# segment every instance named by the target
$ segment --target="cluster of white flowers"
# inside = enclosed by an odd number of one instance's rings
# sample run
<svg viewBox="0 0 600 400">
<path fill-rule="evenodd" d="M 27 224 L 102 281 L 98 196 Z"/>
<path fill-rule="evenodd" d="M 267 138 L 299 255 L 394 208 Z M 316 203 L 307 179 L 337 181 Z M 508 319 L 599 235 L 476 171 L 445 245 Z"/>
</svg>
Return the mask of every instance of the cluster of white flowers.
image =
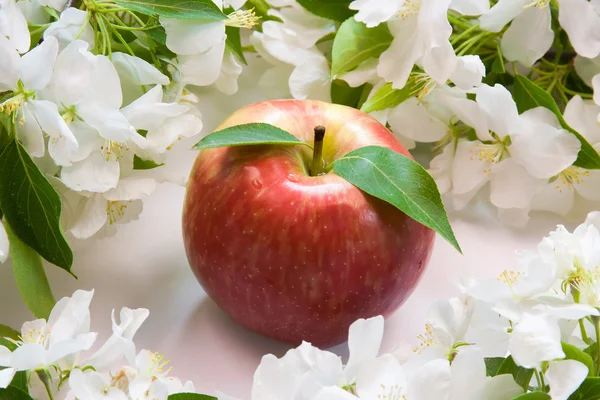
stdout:
<svg viewBox="0 0 600 400">
<path fill-rule="evenodd" d="M 535 252 L 521 254 L 521 271 L 505 271 L 496 279 L 478 280 L 463 278 L 460 283 L 461 295 L 435 304 L 427 315 L 424 335 L 419 335 L 420 343 L 414 350 L 407 344 L 398 345 L 391 354 L 378 355 L 383 335 L 384 321 L 382 317 L 358 320 L 349 328 L 349 358 L 345 366 L 334 353 L 321 350 L 305 342 L 279 359 L 272 355 L 264 356 L 254 376 L 252 399 L 320 399 L 324 400 L 381 399 L 400 400 L 467 399 L 510 400 L 527 392 L 537 392 L 540 399 L 567 400 L 581 387 L 587 397 L 572 397 L 578 399 L 593 398 L 588 386 L 581 386 L 586 377 L 591 385 L 599 383 L 600 357 L 596 350 L 600 325 L 600 232 L 600 212 L 592 212 L 584 223 L 571 233 L 561 226 L 542 241 Z"/>
<path fill-rule="evenodd" d="M 434 304 L 426 318 L 425 332 L 419 336 L 420 344 L 414 348 L 407 344 L 400 344 L 389 354 L 379 354 L 384 328 L 384 319 L 380 316 L 356 321 L 350 328 L 348 337 L 349 357 L 345 366 L 336 354 L 319 349 L 306 342 L 279 358 L 265 354 L 255 373 L 251 398 L 256 400 L 351 399 L 429 400 L 436 399 L 510 400 L 525 393 L 536 392 L 537 398 L 558 400 L 592 398 L 590 389 L 600 383 L 600 355 L 597 350 L 600 328 L 600 212 L 592 212 L 584 223 L 571 232 L 560 226 L 538 245 L 537 251 L 522 253 L 520 271 L 504 271 L 497 279 L 477 280 L 470 278 L 461 279 L 459 296 Z M 113 314 L 113 335 L 95 352 L 83 361 L 79 353 L 91 349 L 97 335 L 91 331 L 89 307 L 93 292 L 79 290 L 56 304 L 47 321 L 42 319 L 25 323 L 18 339 L 0 339 L 0 388 L 9 385 L 18 371 L 27 371 L 26 386 L 30 392 L 41 388 L 51 392 L 57 391 L 68 399 L 165 399 L 173 393 L 194 392 L 193 384 L 168 376 L 162 356 L 142 349 L 137 355 L 133 337 L 148 315 L 148 310 L 122 308 L 118 323 Z M 219 399 L 236 400 L 219 392 Z"/>
<path fill-rule="evenodd" d="M 25 373 L 25 379 L 19 381 L 20 387 L 32 393 L 37 392 L 36 398 L 44 398 L 43 391 L 51 398 L 58 395 L 62 398 L 94 400 L 107 399 L 123 400 L 132 399 L 166 399 L 171 394 L 184 392 L 189 393 L 195 390 L 191 382 L 182 383 L 178 378 L 167 376 L 171 368 L 165 369 L 167 363 L 161 355 L 147 350 L 137 352 L 133 339 L 136 333 L 149 314 L 149 310 L 122 308 L 120 312 L 120 321 L 116 321 L 113 310 L 112 323 L 113 333 L 103 345 L 89 357 L 82 359 L 80 353 L 93 347 L 98 334 L 90 331 L 90 313 L 89 308 L 94 292 L 78 290 L 70 298 L 65 297 L 56 304 L 47 320 L 40 319 L 24 323 L 17 339 L 2 339 L 0 347 L 0 366 L 4 367 L 0 372 L 0 388 L 7 388 L 17 373 Z"/>
</svg>

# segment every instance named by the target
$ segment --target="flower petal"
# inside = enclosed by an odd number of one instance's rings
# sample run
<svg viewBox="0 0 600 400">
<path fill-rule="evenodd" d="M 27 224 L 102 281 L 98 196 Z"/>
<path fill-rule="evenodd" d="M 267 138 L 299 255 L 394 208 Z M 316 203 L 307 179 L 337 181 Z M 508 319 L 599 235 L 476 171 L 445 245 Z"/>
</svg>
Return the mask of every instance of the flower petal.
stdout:
<svg viewBox="0 0 600 400">
<path fill-rule="evenodd" d="M 600 173 L 595 170 L 590 170 L 588 171 L 581 171 L 581 172 L 590 174 L 588 175 L 582 175 L 579 181 L 575 181 L 573 184 L 579 194 L 587 199 L 592 200 L 600 200 Z"/>
<path fill-rule="evenodd" d="M 481 394 L 484 388 L 486 381 L 486 368 L 483 356 L 480 349 L 476 347 L 469 346 L 459 350 L 454 359 L 451 365 L 451 380 L 452 384 L 451 391 L 451 397 L 455 399 L 477 399 L 482 398 Z"/>
<path fill-rule="evenodd" d="M 337 76 L 336 78 L 346 81 L 350 87 L 358 87 L 367 82 L 374 83 L 380 80 L 379 76 L 377 74 L 377 66 L 379 61 L 378 58 L 371 58 L 361 63 L 356 69 Z"/>
<path fill-rule="evenodd" d="M 468 90 L 480 85 L 483 77 L 486 74 L 484 65 L 478 55 L 466 55 L 464 56 L 457 57 L 457 61 L 456 66 L 449 78 L 459 89 Z"/>
<path fill-rule="evenodd" d="M 573 207 L 575 196 L 575 192 L 560 184 L 560 181 L 555 181 L 544 186 L 532 200 L 531 207 L 532 210 L 548 211 L 561 215 L 566 215 Z"/>
<path fill-rule="evenodd" d="M 487 119 L 484 112 L 483 113 L 477 102 L 464 98 L 459 98 L 454 96 L 440 95 L 439 98 L 441 103 L 445 105 L 449 109 L 464 123 L 474 128 L 477 136 L 480 140 L 485 141 L 493 139 L 489 132 Z"/>
<path fill-rule="evenodd" d="M 449 131 L 449 127 L 437 118 L 430 114 L 423 104 L 416 97 L 411 97 L 400 104 L 389 113 L 388 122 L 392 130 L 395 134 L 404 136 L 419 142 L 433 142 L 441 140 Z"/>
<path fill-rule="evenodd" d="M 458 12 L 463 15 L 468 16 L 478 16 L 483 14 L 489 11 L 490 7 L 489 1 L 485 0 L 453 0 L 450 4 L 450 9 Z"/>
<path fill-rule="evenodd" d="M 390 354 L 387 354 L 380 357 L 372 359 L 363 363 L 356 379 L 356 392 L 361 399 L 388 399 L 401 398 L 401 395 L 406 392 L 407 385 L 402 366 L 396 357 Z"/>
<path fill-rule="evenodd" d="M 357 21 L 362 22 L 369 28 L 377 26 L 381 23 L 387 21 L 396 15 L 399 11 L 404 2 L 401 0 L 389 0 L 382 2 L 378 0 L 355 0 L 350 3 L 349 9 L 359 11 L 353 16 Z"/>
<path fill-rule="evenodd" d="M 331 102 L 330 92 L 331 84 L 329 64 L 324 56 L 319 57 L 311 58 L 296 67 L 290 76 L 289 81 L 290 91 L 294 98 L 299 99 L 311 99 Z"/>
<path fill-rule="evenodd" d="M 519 123 L 519 114 L 511 93 L 503 86 L 499 84 L 495 84 L 494 86 L 482 85 L 475 90 L 476 94 L 476 100 L 481 109 L 487 113 L 489 129 L 502 136 L 518 131 Z"/>
<path fill-rule="evenodd" d="M 81 10 L 70 6 L 60 13 L 60 17 L 59 20 L 54 22 L 45 30 L 43 35 L 44 39 L 51 37 L 55 37 L 58 41 L 60 49 L 63 49 L 76 40 L 80 40 L 90 44 L 93 48 L 95 41 L 94 32 L 88 20 L 88 11 Z"/>
<path fill-rule="evenodd" d="M 536 7 L 529 7 L 514 19 L 509 27 L 502 36 L 501 45 L 501 50 L 504 57 L 510 61 L 518 61 L 526 67 L 530 67 L 546 53 L 550 48 L 554 39 L 554 33 L 551 26 L 551 15 L 549 7 L 540 8 Z"/>
<path fill-rule="evenodd" d="M 138 199 L 152 194 L 156 188 L 156 180 L 149 178 L 144 178 L 128 177 L 120 180 L 116 188 L 108 191 L 102 195 L 109 201 L 128 201 Z"/>
<path fill-rule="evenodd" d="M 172 19 L 161 17 L 159 20 L 161 25 L 165 28 L 166 34 L 166 46 L 176 54 L 185 55 L 190 55 L 205 52 L 219 43 L 225 41 L 225 25 L 223 21 L 208 22 L 200 20 L 186 20 Z"/>
<path fill-rule="evenodd" d="M 561 334 L 557 323 L 547 317 L 525 313 L 520 321 L 513 330 L 509 344 L 509 350 L 516 364 L 526 368 L 539 368 L 542 362 L 566 357 L 561 346 Z"/>
<path fill-rule="evenodd" d="M 4 263 L 7 259 L 9 254 L 9 243 L 7 235 L 2 221 L 0 219 L 0 263 Z"/>
<path fill-rule="evenodd" d="M 201 132 L 203 125 L 201 119 L 192 114 L 188 113 L 188 114 L 178 116 L 177 118 L 169 118 L 157 129 L 150 130 L 146 136 L 148 148 L 160 153 L 164 153 L 175 142 L 182 137 L 191 137 L 196 135 Z"/>
<path fill-rule="evenodd" d="M 94 195 L 86 202 L 82 211 L 79 217 L 70 230 L 74 237 L 81 239 L 85 239 L 90 237 L 99 231 L 104 226 L 108 219 L 107 212 L 107 202 L 101 195 Z"/>
<path fill-rule="evenodd" d="M 349 383 L 353 382 L 360 366 L 369 360 L 374 359 L 378 354 L 383 336 L 384 326 L 384 319 L 381 315 L 367 319 L 359 319 L 350 326 L 348 338 L 349 356 L 348 362 L 344 370 L 344 375 Z"/>
<path fill-rule="evenodd" d="M 6 368 L 1 370 L 0 371 L 0 389 L 8 387 L 13 379 L 14 376 L 16 372 L 17 371 L 13 368 Z"/>
<path fill-rule="evenodd" d="M 426 363 L 423 367 L 416 371 L 408 387 L 408 399 L 425 399 L 450 400 L 452 384 L 451 369 L 449 362 L 443 359 L 436 359 Z"/>
<path fill-rule="evenodd" d="M 452 172 L 453 194 L 463 194 L 478 190 L 489 180 L 491 175 L 487 172 L 491 167 L 485 160 L 481 160 L 477 155 L 478 150 L 486 146 L 477 141 L 468 141 L 461 138 L 457 145 Z"/>
<path fill-rule="evenodd" d="M 225 47 L 225 40 L 217 43 L 205 53 L 186 57 L 181 57 L 181 62 L 180 69 L 182 73 L 184 82 L 190 84 L 200 86 L 206 86 L 215 82 L 218 78 L 221 72 Z"/>
<path fill-rule="evenodd" d="M 88 87 L 92 85 L 92 80 L 97 79 L 94 75 L 94 62 L 88 51 L 89 44 L 79 40 L 71 43 L 58 55 L 54 68 L 52 79 L 49 87 L 52 98 L 57 104 L 67 107 L 79 104 L 88 94 L 87 90 L 82 90 L 81 87 Z"/>
<path fill-rule="evenodd" d="M 19 68 L 20 58 L 18 53 L 10 42 L 2 35 L 0 35 L 0 58 L 2 61 L 0 64 L 0 91 L 12 90 L 16 88 L 16 84 L 19 78 Z"/>
<path fill-rule="evenodd" d="M 119 76 L 115 68 L 107 56 L 93 56 L 94 68 L 94 76 L 102 79 L 93 79 L 90 86 L 88 95 L 86 98 L 86 106 L 94 105 L 98 107 L 117 110 L 121 107 L 123 99 Z"/>
<path fill-rule="evenodd" d="M 596 74 L 600 73 L 600 56 L 593 58 L 587 58 L 580 55 L 576 55 L 574 59 L 574 67 L 577 74 L 588 86 L 592 87 L 592 79 Z"/>
<path fill-rule="evenodd" d="M 21 143 L 32 157 L 42 157 L 45 153 L 45 144 L 42 131 L 38 122 L 34 114 L 34 107 L 28 102 L 24 104 L 19 112 L 18 119 L 23 122 L 17 125 L 17 133 Z"/>
<path fill-rule="evenodd" d="M 5 36 L 11 43 L 12 47 L 20 53 L 26 53 L 30 47 L 30 34 L 27 21 L 24 16 L 20 8 L 16 4 L 15 0 L 4 0 L 1 5 L 0 10 L 0 35 Z"/>
<path fill-rule="evenodd" d="M 517 384 L 511 374 L 500 374 L 502 375 L 497 375 L 488 379 L 485 385 L 481 398 L 488 400 L 511 400 L 519 395 L 523 394 L 523 388 Z"/>
<path fill-rule="evenodd" d="M 73 190 L 79 191 L 104 192 L 117 187 L 120 173 L 119 162 L 112 159 L 107 160 L 100 152 L 94 152 L 87 158 L 68 167 L 64 167 L 61 171 L 61 181 L 68 187 Z"/>
<path fill-rule="evenodd" d="M 43 345 L 36 343 L 24 343 L 13 351 L 11 359 L 11 367 L 18 371 L 28 370 L 32 370 L 45 367 L 47 365 L 46 360 L 46 351 Z"/>
<path fill-rule="evenodd" d="M 575 360 L 564 360 L 551 363 L 546 372 L 547 381 L 550 386 L 550 395 L 553 400 L 567 400 L 571 394 L 576 391 L 588 374 L 588 368 L 580 362 Z"/>
<path fill-rule="evenodd" d="M 564 118 L 569 125 L 587 139 L 590 143 L 595 144 L 600 142 L 600 126 L 596 123 L 597 117 L 600 113 L 600 107 L 589 100 L 584 100 L 576 94 L 567 104 L 564 111 Z"/>
<path fill-rule="evenodd" d="M 331 387 L 326 387 L 320 390 L 314 398 L 313 400 L 356 400 L 356 396 L 354 396 L 348 392 L 338 387 L 334 386 L 329 386 Z M 223 398 L 219 396 L 219 399 Z"/>
<path fill-rule="evenodd" d="M 130 140 L 134 141 L 136 144 L 141 143 L 145 143 L 145 139 L 137 133 L 137 132 L 130 124 L 126 117 L 120 111 L 111 109 L 102 108 L 92 105 L 79 108 L 79 113 L 83 120 L 91 127 L 97 130 L 100 135 L 107 140 L 119 143 L 124 143 Z"/>
<path fill-rule="evenodd" d="M 392 82 L 393 89 L 399 89 L 405 86 L 410 73 L 415 63 L 421 56 L 423 52 L 418 39 L 418 33 L 417 18 L 413 17 L 408 18 L 394 23 L 394 39 L 389 48 L 382 53 L 379 59 L 377 70 L 378 75 L 388 82 Z"/>
<path fill-rule="evenodd" d="M 50 37 L 21 57 L 19 61 L 19 71 L 21 79 L 26 89 L 31 90 L 39 90 L 45 88 L 51 80 L 53 68 L 58 54 L 58 42 L 54 37 Z"/>
<path fill-rule="evenodd" d="M 498 32 L 508 23 L 524 11 L 526 6 L 529 1 L 527 0 L 500 0 L 486 13 L 481 16 L 479 20 L 480 22 L 480 27 L 485 30 L 493 32 Z"/>
<path fill-rule="evenodd" d="M 230 51 L 225 51 L 219 77 L 215 82 L 216 88 L 226 95 L 232 95 L 236 93 L 238 89 L 238 78 L 242 72 L 242 65 L 237 60 L 235 55 Z"/>
<path fill-rule="evenodd" d="M 121 110 L 122 114 L 126 117 L 130 124 L 137 129 L 149 130 L 158 127 L 163 123 L 165 119 L 178 116 L 187 112 L 188 107 L 184 105 L 175 103 L 162 103 L 162 86 L 156 85 L 145 94 Z"/>
<path fill-rule="evenodd" d="M 600 16 L 596 12 L 593 5 L 588 0 L 558 0 L 559 8 L 558 20 L 563 29 L 567 32 L 570 42 L 577 53 L 582 56 L 589 58 L 594 58 L 600 54 Z"/>
<path fill-rule="evenodd" d="M 112 62 L 120 78 L 121 82 L 128 81 L 137 85 L 154 85 L 152 84 L 168 85 L 170 82 L 169 78 L 148 62 L 138 57 L 132 56 L 128 54 L 120 52 L 114 52 L 112 55 Z"/>
</svg>

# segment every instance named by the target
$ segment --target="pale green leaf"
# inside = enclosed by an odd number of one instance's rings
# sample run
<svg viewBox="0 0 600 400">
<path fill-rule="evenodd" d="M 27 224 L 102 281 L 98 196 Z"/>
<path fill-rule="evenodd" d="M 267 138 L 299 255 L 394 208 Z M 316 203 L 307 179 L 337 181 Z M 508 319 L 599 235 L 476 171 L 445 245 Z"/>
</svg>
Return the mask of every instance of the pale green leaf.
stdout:
<svg viewBox="0 0 600 400">
<path fill-rule="evenodd" d="M 13 386 L 10 386 L 5 389 L 0 389 L 0 400 L 34 400 L 31 396 L 17 387 Z"/>
<path fill-rule="evenodd" d="M 151 16 L 156 15 L 167 18 L 183 20 L 197 19 L 201 20 L 212 21 L 226 20 L 227 18 L 215 4 L 212 0 L 115 0 L 115 3 L 130 10 Z"/>
<path fill-rule="evenodd" d="M 357 21 L 352 17 L 342 23 L 335 37 L 332 50 L 332 61 L 331 76 L 335 76 L 351 70 L 357 67 L 361 63 L 372 57 L 377 57 L 387 49 L 392 42 L 393 38 L 386 24 L 381 24 L 373 28 L 368 28 L 362 23 Z"/>
<path fill-rule="evenodd" d="M 8 338 L 12 339 L 17 340 L 20 335 L 21 334 L 17 331 L 5 325 L 1 324 L 0 325 L 0 337 Z"/>
<path fill-rule="evenodd" d="M 168 400 L 219 400 L 215 397 L 211 396 L 202 394 L 192 393 L 176 393 L 178 394 L 173 394 L 168 396 Z"/>
<path fill-rule="evenodd" d="M 592 357 L 588 354 L 582 350 L 575 346 L 564 342 L 562 342 L 562 348 L 565 355 L 565 359 L 575 360 L 580 362 L 585 365 L 588 369 L 588 376 L 594 376 L 594 365 Z"/>
<path fill-rule="evenodd" d="M 354 0 L 298 0 L 298 3 L 311 13 L 321 17 L 341 22 L 353 16 L 357 12 L 349 9 L 349 4 Z"/>
<path fill-rule="evenodd" d="M 408 84 L 402 89 L 392 89 L 392 83 L 386 83 L 375 92 L 372 97 L 367 100 L 361 107 L 361 111 L 368 113 L 397 106 L 411 96 L 411 91 Z"/>
<path fill-rule="evenodd" d="M 383 200 L 393 205 L 408 216 L 437 232 L 450 243 L 460 252 L 460 247 L 450 226 L 446 212 L 442 203 L 440 194 L 434 180 L 421 165 L 410 158 L 389 149 L 377 146 L 368 146 L 352 151 L 334 162 L 334 171 L 339 175 L 360 189 L 373 196 Z"/>
</svg>

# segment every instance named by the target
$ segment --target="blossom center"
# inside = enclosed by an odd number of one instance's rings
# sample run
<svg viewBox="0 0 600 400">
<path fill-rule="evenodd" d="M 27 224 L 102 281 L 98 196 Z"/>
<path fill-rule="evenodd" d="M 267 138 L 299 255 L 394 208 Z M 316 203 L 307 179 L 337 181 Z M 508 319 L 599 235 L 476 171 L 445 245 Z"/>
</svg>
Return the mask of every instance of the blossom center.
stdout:
<svg viewBox="0 0 600 400">
<path fill-rule="evenodd" d="M 437 82 L 432 79 L 429 75 L 423 72 L 412 72 L 409 77 L 410 87 L 410 94 L 416 96 L 419 101 L 424 100 L 432 91 L 437 85 Z"/>
<path fill-rule="evenodd" d="M 69 124 L 77 117 L 75 105 L 72 106 L 67 108 L 65 112 L 61 115 L 63 120 L 64 120 L 67 125 Z"/>
<path fill-rule="evenodd" d="M 106 161 L 110 160 L 113 155 L 116 161 L 123 156 L 124 151 L 128 151 L 130 149 L 124 144 L 116 141 L 112 141 L 107 139 L 101 147 L 101 154 L 105 157 Z"/>
<path fill-rule="evenodd" d="M 437 342 L 433 334 L 432 326 L 429 324 L 425 324 L 425 333 L 418 335 L 417 338 L 420 342 L 418 347 L 413 350 L 413 352 L 420 354 L 425 348 L 429 348 L 436 344 Z"/>
<path fill-rule="evenodd" d="M 39 344 L 45 346 L 46 340 L 48 337 L 49 329 L 40 330 L 36 328 L 31 328 L 20 337 L 20 344 Z"/>
<path fill-rule="evenodd" d="M 583 181 L 583 177 L 589 176 L 590 172 L 581 168 L 574 166 L 570 166 L 556 176 L 550 179 L 550 183 L 554 182 L 554 188 L 562 192 L 563 186 L 567 186 L 568 190 L 572 190 L 575 184 L 581 184 Z"/>
<path fill-rule="evenodd" d="M 170 366 L 165 372 L 164 367 L 171 361 L 167 360 L 164 360 L 164 356 L 160 353 L 148 351 L 151 356 L 150 363 L 146 372 L 148 376 L 158 376 L 163 375 L 163 376 L 168 374 L 172 368 Z"/>
<path fill-rule="evenodd" d="M 527 8 L 536 7 L 541 9 L 546 7 L 549 6 L 551 0 L 534 0 L 532 1 L 523 7 Z"/>
<path fill-rule="evenodd" d="M 225 25 L 228 26 L 251 29 L 258 23 L 260 17 L 256 16 L 253 10 L 238 10 L 231 13 L 227 16 L 228 20 L 225 21 Z"/>
<path fill-rule="evenodd" d="M 378 394 L 377 398 L 384 400 L 406 400 L 406 397 L 403 393 L 402 387 L 395 385 L 387 387 L 383 384 L 379 384 L 383 392 L 382 394 Z"/>
<path fill-rule="evenodd" d="M 106 211 L 109 221 L 111 225 L 124 215 L 127 205 L 125 202 L 119 201 L 108 201 L 107 204 Z"/>
<path fill-rule="evenodd" d="M 421 1 L 422 0 L 406 0 L 403 4 L 400 9 L 396 15 L 400 18 L 404 20 L 405 20 L 409 17 L 418 13 L 420 9 Z"/>
<path fill-rule="evenodd" d="M 508 154 L 508 146 L 510 143 L 510 137 L 506 136 L 503 140 L 499 140 L 495 134 L 492 134 L 495 140 L 490 144 L 486 144 L 478 143 L 469 150 L 473 155 L 469 158 L 473 161 L 475 156 L 480 161 L 484 162 L 486 166 L 483 172 L 489 175 L 491 173 L 493 164 L 497 164 L 505 158 Z"/>
</svg>

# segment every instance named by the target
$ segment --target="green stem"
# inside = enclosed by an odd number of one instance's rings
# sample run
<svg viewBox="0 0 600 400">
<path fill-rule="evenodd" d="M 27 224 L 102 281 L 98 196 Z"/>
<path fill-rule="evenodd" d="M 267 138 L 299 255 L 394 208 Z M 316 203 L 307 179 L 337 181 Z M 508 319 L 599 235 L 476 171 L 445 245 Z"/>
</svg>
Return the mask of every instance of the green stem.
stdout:
<svg viewBox="0 0 600 400">
<path fill-rule="evenodd" d="M 456 37 L 451 40 L 451 44 L 453 45 L 457 43 L 458 41 L 470 33 L 478 28 L 479 28 L 479 24 L 475 24 L 456 36 Z"/>
<path fill-rule="evenodd" d="M 54 400 L 54 397 L 50 386 L 50 382 L 48 374 L 45 370 L 39 370 L 37 371 L 36 371 L 38 376 L 42 382 L 45 388 L 47 393 L 50 400 Z"/>
<path fill-rule="evenodd" d="M 314 140 L 313 157 L 310 170 L 310 176 L 317 176 L 323 174 L 324 169 L 322 156 L 323 140 L 325 135 L 326 127 L 318 125 L 314 129 Z"/>
<path fill-rule="evenodd" d="M 129 53 L 133 56 L 135 56 L 135 53 L 128 44 L 122 36 L 114 26 L 108 21 L 106 21 L 108 26 L 119 40 L 125 47 Z"/>
<path fill-rule="evenodd" d="M 600 317 L 596 316 L 592 316 L 592 322 L 593 320 L 596 336 L 596 340 L 597 346 L 599 342 L 600 344 Z M 596 375 L 597 377 L 600 373 L 600 351 L 597 351 L 596 362 Z"/>
</svg>

